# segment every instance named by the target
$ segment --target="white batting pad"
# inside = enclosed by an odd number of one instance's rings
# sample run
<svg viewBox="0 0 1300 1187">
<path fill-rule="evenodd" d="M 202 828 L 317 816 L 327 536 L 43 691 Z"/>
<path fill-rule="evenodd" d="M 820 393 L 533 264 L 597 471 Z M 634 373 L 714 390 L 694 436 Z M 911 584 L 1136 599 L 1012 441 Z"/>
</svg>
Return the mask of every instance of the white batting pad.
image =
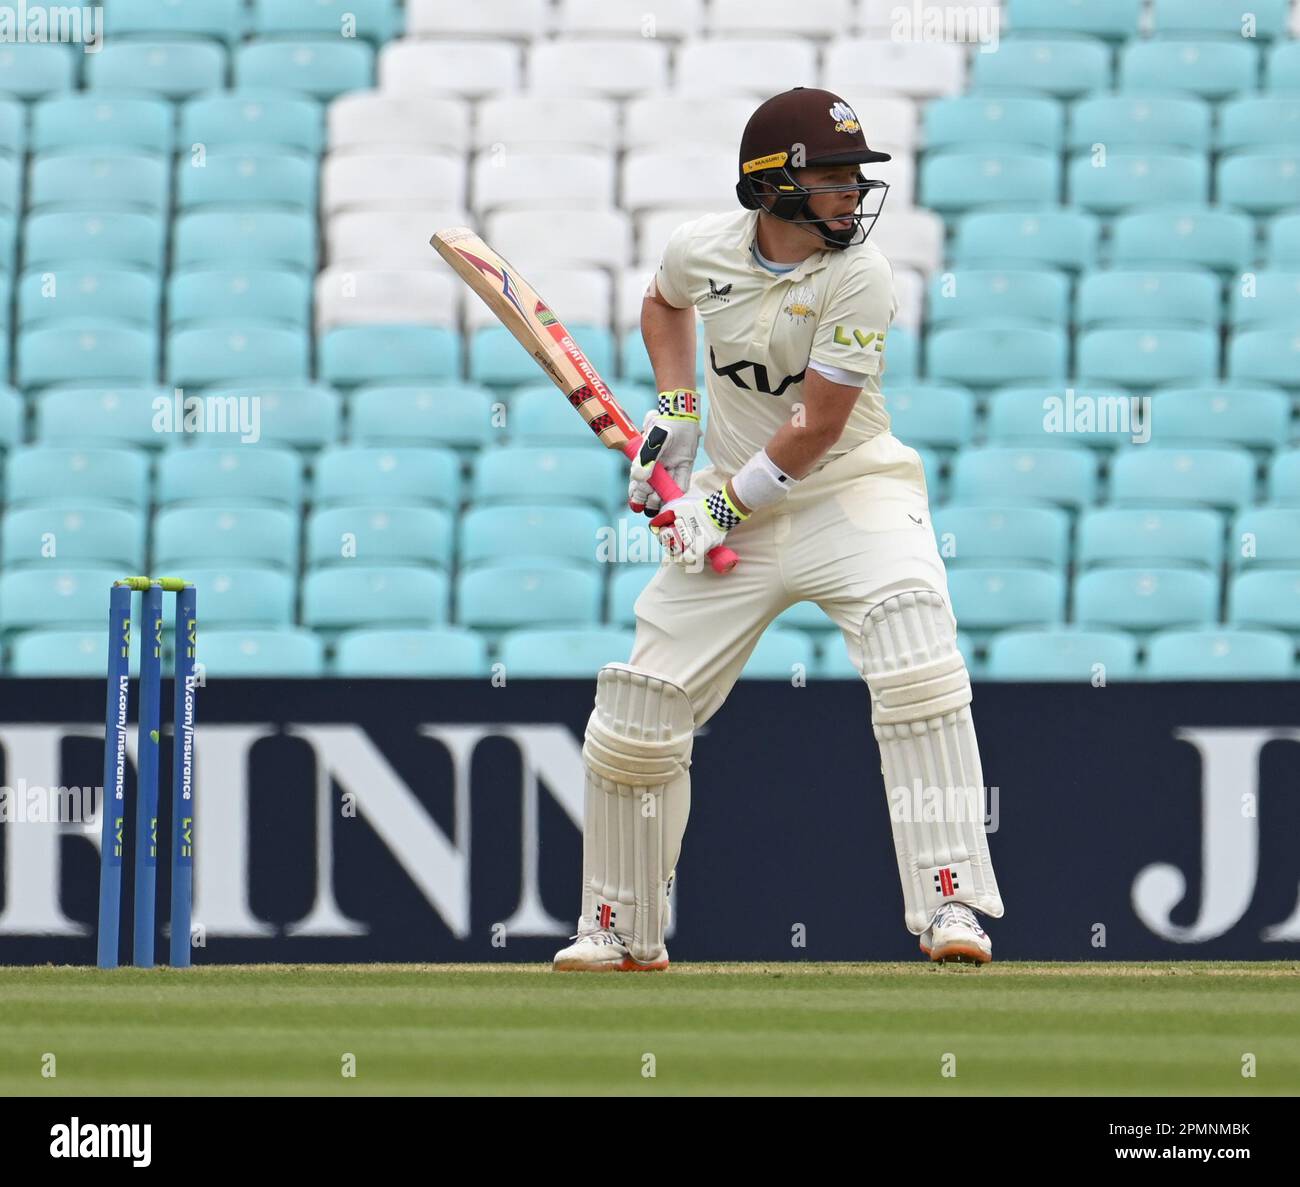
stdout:
<svg viewBox="0 0 1300 1187">
<path fill-rule="evenodd" d="M 892 595 L 869 612 L 863 630 L 864 669 L 871 694 L 873 727 L 878 741 L 909 931 L 919 936 L 944 902 L 962 902 L 995 918 L 1004 913 L 989 854 L 984 824 L 986 796 L 970 706 L 972 695 L 968 674 L 957 646 L 953 619 L 942 597 L 930 589 Z"/>
<path fill-rule="evenodd" d="M 583 750 L 587 772 L 584 834 L 583 919 L 616 931 L 635 959 L 647 964 L 661 956 L 667 905 L 667 886 L 678 857 L 689 811 L 690 795 L 689 769 L 694 727 L 693 715 L 686 693 L 678 685 L 623 664 L 609 664 L 599 671 L 595 707 L 588 722 Z"/>
</svg>

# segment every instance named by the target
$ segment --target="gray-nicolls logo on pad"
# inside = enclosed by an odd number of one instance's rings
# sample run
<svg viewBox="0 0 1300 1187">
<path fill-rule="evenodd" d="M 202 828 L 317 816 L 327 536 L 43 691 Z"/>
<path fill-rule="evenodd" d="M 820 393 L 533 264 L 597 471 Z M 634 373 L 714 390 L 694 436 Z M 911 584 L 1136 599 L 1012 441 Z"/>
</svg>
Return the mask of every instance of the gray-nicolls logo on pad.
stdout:
<svg viewBox="0 0 1300 1187">
<path fill-rule="evenodd" d="M 84 1122 L 74 1115 L 69 1122 L 56 1124 L 51 1127 L 50 1158 L 129 1159 L 134 1167 L 145 1167 L 151 1165 L 151 1123 L 106 1123 Z"/>
</svg>

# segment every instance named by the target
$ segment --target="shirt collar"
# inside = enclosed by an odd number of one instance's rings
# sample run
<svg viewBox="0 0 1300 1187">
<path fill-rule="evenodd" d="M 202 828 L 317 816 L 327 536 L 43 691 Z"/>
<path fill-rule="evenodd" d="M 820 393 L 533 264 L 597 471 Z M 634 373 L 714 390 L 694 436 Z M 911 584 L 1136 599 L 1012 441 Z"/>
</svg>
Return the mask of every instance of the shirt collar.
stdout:
<svg viewBox="0 0 1300 1187">
<path fill-rule="evenodd" d="M 735 244 L 744 266 L 767 277 L 782 281 L 791 280 L 800 280 L 820 270 L 829 263 L 832 252 L 825 250 L 815 253 L 792 270 L 778 275 L 765 268 L 755 259 L 752 249 L 756 240 L 759 215 L 759 211 L 750 211 L 743 225 Z"/>
</svg>

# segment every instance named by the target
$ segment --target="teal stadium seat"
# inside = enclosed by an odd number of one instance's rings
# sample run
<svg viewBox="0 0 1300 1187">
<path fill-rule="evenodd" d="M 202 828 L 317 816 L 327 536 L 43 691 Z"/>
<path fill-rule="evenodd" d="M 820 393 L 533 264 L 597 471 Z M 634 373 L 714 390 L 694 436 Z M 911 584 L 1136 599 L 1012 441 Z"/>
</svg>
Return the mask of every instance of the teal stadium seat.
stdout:
<svg viewBox="0 0 1300 1187">
<path fill-rule="evenodd" d="M 24 436 L 25 406 L 21 396 L 9 386 L 0 385 L 0 449 L 6 450 L 14 448 L 21 444 Z"/>
<path fill-rule="evenodd" d="M 110 588 L 123 574 L 116 568 L 88 566 L 74 568 L 40 566 L 8 570 L 0 575 L 0 632 L 62 626 L 93 626 L 106 634 L 107 610 Z"/>
<path fill-rule="evenodd" d="M 759 638 L 741 673 L 740 680 L 757 679 L 791 681 L 796 678 L 805 680 L 814 675 L 817 667 L 817 660 L 812 637 L 802 631 L 769 627 Z"/>
<path fill-rule="evenodd" d="M 966 148 L 975 145 L 1020 146 L 1060 152 L 1063 143 L 1065 122 L 1063 105 L 1054 99 L 1037 96 L 1007 96 L 963 95 L 933 99 L 925 105 L 922 112 L 924 144 L 927 150 Z"/>
<path fill-rule="evenodd" d="M 655 378 L 640 330 L 634 327 L 624 334 L 619 347 L 620 364 L 619 370 L 624 382 L 655 385 Z M 707 368 L 704 335 L 700 333 L 697 337 L 697 374 L 707 374 Z M 607 373 L 604 378 L 610 379 Z"/>
<path fill-rule="evenodd" d="M 281 88 L 310 95 L 319 100 L 331 100 L 348 91 L 367 90 L 373 86 L 375 50 L 367 44 L 339 39 L 337 21 L 331 38 L 273 39 L 250 42 L 236 49 L 233 65 L 234 84 L 238 88 Z"/>
<path fill-rule="evenodd" d="M 1090 384 L 1084 391 L 1069 382 L 1063 386 L 1034 384 L 1002 387 L 988 395 L 985 429 L 986 444 L 1022 448 L 1074 448 L 1085 446 L 1095 449 L 1112 449 L 1130 441 L 1150 427 L 1141 418 L 1141 405 L 1135 415 L 1132 395 L 1127 390 L 1107 385 Z"/>
<path fill-rule="evenodd" d="M 473 507 L 461 517 L 458 524 L 460 563 L 465 566 L 480 564 L 509 564 L 596 565 L 602 543 L 606 542 L 606 555 L 616 551 L 609 546 L 616 543 L 606 517 L 590 505 L 567 505 L 544 500 L 539 502 Z"/>
<path fill-rule="evenodd" d="M 15 212 L 22 205 L 23 169 L 20 161 L 5 156 L 0 158 L 0 208 L 7 212 Z"/>
<path fill-rule="evenodd" d="M 255 508 L 180 507 L 160 511 L 153 519 L 152 541 L 153 571 L 182 574 L 195 567 L 210 568 L 220 566 L 270 566 L 297 574 L 299 521 L 297 513 L 275 508 Z"/>
<path fill-rule="evenodd" d="M 487 643 L 484 637 L 476 632 L 454 627 L 435 629 L 377 629 L 348 631 L 337 638 L 332 674 L 339 677 L 480 678 L 488 673 Z"/>
<path fill-rule="evenodd" d="M 325 133 L 322 106 L 316 101 L 275 89 L 242 89 L 237 91 L 202 96 L 188 101 L 180 110 L 180 142 L 186 145 L 199 143 L 218 148 L 279 148 L 296 152 L 317 155 L 325 148 Z"/>
<path fill-rule="evenodd" d="M 315 510 L 308 519 L 306 529 L 308 563 L 314 567 L 332 564 L 408 564 L 450 568 L 453 561 L 454 529 L 451 514 L 442 508 L 408 506 L 352 505 Z"/>
<path fill-rule="evenodd" d="M 1262 270 L 1255 273 L 1253 289 L 1248 296 L 1242 292 L 1244 285 L 1236 284 L 1229 287 L 1229 326 L 1235 330 L 1272 327 L 1290 327 L 1300 323 L 1300 268 L 1289 270 Z M 1300 113 L 1300 97 L 1296 108 Z"/>
<path fill-rule="evenodd" d="M 940 554 L 948 567 L 969 564 L 1021 564 L 1062 568 L 1069 562 L 1070 516 L 1058 507 L 981 505 L 971 506 L 950 504 L 931 513 Z"/>
<path fill-rule="evenodd" d="M 263 323 L 282 323 L 297 330 L 310 329 L 312 301 L 311 283 L 303 273 L 292 269 L 249 268 L 208 269 L 173 272 L 168 284 L 168 328 L 194 328 L 197 322 Z"/>
<path fill-rule="evenodd" d="M 1004 447 L 985 447 L 965 450 L 957 454 L 953 468 L 953 498 L 959 502 L 1002 503 L 1030 500 L 1075 508 L 1095 502 L 1097 492 L 1097 463 L 1091 452 L 1082 448 L 1020 449 Z"/>
<path fill-rule="evenodd" d="M 289 625 L 293 620 L 295 585 L 294 578 L 279 568 L 232 565 L 225 567 L 198 567 L 176 574 L 194 584 L 200 615 L 200 629 L 215 627 L 276 627 Z"/>
<path fill-rule="evenodd" d="M 1293 328 L 1270 327 L 1257 330 L 1244 330 L 1233 335 L 1228 345 L 1227 376 L 1230 380 L 1273 384 L 1288 388 L 1294 393 L 1300 393 L 1300 336 L 1295 333 Z"/>
<path fill-rule="evenodd" d="M 458 378 L 461 370 L 462 342 L 459 333 L 443 327 L 418 325 L 349 325 L 336 327 L 317 338 L 319 377 L 343 387 L 353 387 L 367 383 L 426 383 L 430 381 Z"/>
<path fill-rule="evenodd" d="M 1257 88 L 1260 60 L 1258 47 L 1243 38 L 1239 34 L 1233 39 L 1165 39 L 1134 40 L 1120 48 L 1118 66 L 1119 90 L 1123 92 L 1190 93 L 1209 100 L 1225 99 Z"/>
<path fill-rule="evenodd" d="M 1211 144 L 1212 126 L 1212 108 L 1203 100 L 1189 96 L 1131 95 L 1101 95 L 1079 100 L 1071 108 L 1067 147 L 1073 151 L 1091 152 L 1095 144 L 1103 144 L 1110 148 L 1147 147 L 1166 147 L 1203 152 Z"/>
<path fill-rule="evenodd" d="M 25 329 L 58 319 L 118 319 L 154 329 L 159 326 L 161 303 L 161 283 L 157 276 L 139 270 L 91 265 L 81 268 L 60 269 L 51 287 L 47 270 L 32 270 L 23 275 L 17 290 L 18 322 Z"/>
<path fill-rule="evenodd" d="M 18 156 L 28 151 L 27 110 L 20 101 L 0 95 L 0 152 Z M 38 109 L 41 104 L 34 104 L 33 108 Z"/>
<path fill-rule="evenodd" d="M 81 269 L 93 264 L 157 272 L 161 269 L 166 233 L 165 221 L 160 215 L 132 212 L 117 212 L 107 217 L 96 212 L 76 211 L 51 211 L 28 215 L 23 224 L 24 267 L 29 270 Z"/>
<path fill-rule="evenodd" d="M 143 509 L 148 503 L 149 466 L 145 455 L 137 451 L 105 448 L 89 449 L 33 446 L 17 449 L 9 456 L 5 469 L 6 502 L 9 506 L 35 503 L 82 506 L 94 502 Z"/>
<path fill-rule="evenodd" d="M 1016 204 L 1050 204 L 1060 200 L 1063 178 L 1059 155 L 1029 148 L 1019 149 L 997 145 L 963 151 L 943 150 L 924 155 L 919 173 L 919 202 L 948 218 L 982 206 Z"/>
<path fill-rule="evenodd" d="M 604 506 L 617 476 L 625 473 L 625 460 L 585 443 L 557 448 L 501 447 L 482 452 L 474 462 L 473 497 L 478 502 L 531 500 L 545 503 L 568 499 Z"/>
<path fill-rule="evenodd" d="M 1002 322 L 1043 323 L 1062 327 L 1069 319 L 1070 287 L 1068 278 L 1059 271 L 1019 269 L 960 269 L 937 273 L 932 279 L 927 294 L 927 308 L 930 327 L 956 322 L 968 325 Z"/>
<path fill-rule="evenodd" d="M 590 432 L 562 395 L 552 384 L 527 386 L 515 391 L 509 401 L 506 429 L 512 444 L 534 446 L 561 446 L 585 443 L 582 434 Z M 616 393 L 620 404 L 639 428 L 642 420 L 633 409 L 623 404 L 623 392 Z"/>
<path fill-rule="evenodd" d="M 189 211 L 218 207 L 228 210 L 244 207 L 313 211 L 316 205 L 318 160 L 315 156 L 275 147 L 239 149 L 217 147 L 208 152 L 199 168 L 187 153 L 176 162 L 175 178 L 178 210 Z"/>
<path fill-rule="evenodd" d="M 389 0 L 254 0 L 252 7 L 252 30 L 260 37 L 283 37 L 291 35 L 325 36 L 339 34 L 341 14 L 350 14 L 355 21 L 355 36 L 381 46 L 390 39 L 400 34 L 400 6 Z"/>
<path fill-rule="evenodd" d="M 886 403 L 893 435 L 908 445 L 933 449 L 953 449 L 970 444 L 974 437 L 975 401 L 972 391 L 962 386 L 928 383 L 916 383 L 890 391 Z"/>
<path fill-rule="evenodd" d="M 504 326 L 486 326 L 475 331 L 470 341 L 469 358 L 469 376 L 476 383 L 499 386 L 528 383 L 536 378 L 538 363 L 517 342 Z M 613 376 L 615 359 L 614 342 L 610 331 L 606 328 L 576 324 L 566 327 L 599 375 Z"/>
<path fill-rule="evenodd" d="M 1295 677 L 1294 644 L 1281 632 L 1226 628 L 1199 630 L 1179 630 L 1159 632 L 1148 640 L 1145 674 L 1151 680 L 1231 680 L 1290 679 Z"/>
<path fill-rule="evenodd" d="M 634 637 L 634 631 L 609 627 L 589 627 L 512 631 L 503 636 L 498 654 L 507 681 L 514 678 L 594 678 L 602 666 L 612 662 L 625 662 L 631 653 Z"/>
<path fill-rule="evenodd" d="M 15 269 L 17 244 L 16 231 L 16 220 L 13 214 L 0 211 L 0 268 L 10 273 Z M 8 335 L 4 335 L 4 356 L 5 374 L 8 367 Z"/>
<path fill-rule="evenodd" d="M 1042 681 L 1092 683 L 1102 676 L 1106 680 L 1134 678 L 1138 672 L 1136 638 L 1121 631 L 1088 630 L 1064 626 L 1055 628 L 1001 631 L 990 640 L 984 674 L 988 679 L 1002 681 Z"/>
<path fill-rule="evenodd" d="M 958 219 L 950 264 L 962 267 L 1052 267 L 1075 271 L 1095 266 L 1098 258 L 1101 224 L 1097 217 L 1084 211 L 1047 205 L 1002 211 L 978 211 Z"/>
<path fill-rule="evenodd" d="M 314 467 L 314 502 L 319 505 L 358 504 L 433 504 L 456 508 L 463 499 L 459 457 L 450 449 L 337 447 L 324 450 L 317 456 Z"/>
<path fill-rule="evenodd" d="M 342 399 L 326 384 L 270 384 L 261 385 L 223 385 L 215 395 L 227 400 L 254 399 L 258 402 L 249 406 L 248 417 L 258 440 L 246 442 L 241 438 L 252 433 L 236 432 L 233 422 L 240 406 L 227 404 L 235 412 L 226 414 L 227 431 L 195 434 L 195 444 L 202 448 L 224 448 L 236 441 L 242 449 L 251 445 L 316 449 L 331 445 L 339 438 L 342 419 Z M 252 422 L 254 407 L 258 420 Z"/>
<path fill-rule="evenodd" d="M 1152 25 L 1156 34 L 1182 36 L 1198 34 L 1242 36 L 1242 13 L 1234 13 L 1230 5 L 1217 0 L 1153 0 Z M 1265 41 L 1286 35 L 1290 0 L 1254 0 L 1249 11 L 1253 19 L 1253 36 Z"/>
<path fill-rule="evenodd" d="M 1268 496 L 1273 503 L 1292 504 L 1300 503 L 1300 449 L 1291 449 L 1276 453 L 1269 470 L 1268 485 Z"/>
<path fill-rule="evenodd" d="M 927 376 L 933 381 L 948 381 L 978 388 L 1025 382 L 1060 382 L 1066 378 L 1069 337 L 1062 327 L 965 326 L 933 330 L 926 336 Z M 890 331 L 891 343 L 896 331 Z"/>
<path fill-rule="evenodd" d="M 1223 273 L 1236 274 L 1251 267 L 1255 254 L 1255 226 L 1250 216 L 1241 212 L 1193 205 L 1167 210 L 1138 211 L 1121 215 L 1112 222 L 1110 249 L 1110 265 L 1117 268 L 1161 268 L 1199 266 Z"/>
<path fill-rule="evenodd" d="M 1233 625 L 1256 626 L 1275 629 L 1293 633 L 1300 632 L 1300 567 L 1285 569 L 1261 569 L 1240 573 L 1230 580 L 1228 598 L 1228 621 Z"/>
<path fill-rule="evenodd" d="M 1113 147 L 1107 156 L 1105 168 L 1098 168 L 1091 153 L 1076 154 L 1070 161 L 1067 170 L 1068 201 L 1073 205 L 1106 216 L 1144 205 L 1206 202 L 1210 194 L 1210 172 L 1206 155 L 1200 151 L 1135 147 Z"/>
<path fill-rule="evenodd" d="M 8 45 L 0 46 L 0 92 L 25 100 L 33 100 L 76 89 L 81 64 L 88 56 L 72 45 L 63 43 Z"/>
<path fill-rule="evenodd" d="M 310 372 L 310 334 L 304 330 L 266 326 L 255 321 L 238 324 L 170 331 L 166 337 L 166 376 L 169 383 L 183 387 L 196 387 L 254 381 L 262 377 L 280 381 L 306 381 Z"/>
<path fill-rule="evenodd" d="M 1258 215 L 1276 214 L 1300 204 L 1300 147 L 1276 145 L 1256 147 L 1231 153 L 1220 158 L 1216 170 L 1215 187 L 1220 201 Z"/>
<path fill-rule="evenodd" d="M 31 507 L 7 510 L 0 526 L 0 555 L 6 568 L 24 565 L 50 567 L 115 566 L 123 573 L 145 571 L 145 519 L 139 512 L 117 507 L 87 505 L 78 508 L 51 506 Z"/>
<path fill-rule="evenodd" d="M 63 319 L 54 324 L 24 331 L 18 336 L 16 378 L 18 385 L 31 388 L 60 383 L 106 382 L 143 384 L 157 381 L 158 334 L 154 330 L 101 318 Z"/>
<path fill-rule="evenodd" d="M 1240 512 L 1233 521 L 1230 534 L 1229 560 L 1234 567 L 1252 569 L 1272 567 L 1287 567 L 1300 569 L 1300 507 L 1281 507 L 1255 506 Z"/>
<path fill-rule="evenodd" d="M 1119 40 L 1137 35 L 1142 9 L 1141 0 L 1091 0 L 1086 4 L 1063 4 L 1058 0 L 1007 0 L 1003 14 L 1009 32 L 1018 35 L 1047 32 L 1081 34 L 1111 40 Z"/>
<path fill-rule="evenodd" d="M 948 574 L 949 589 L 955 616 L 965 631 L 976 633 L 1034 624 L 1050 625 L 1060 623 L 1064 617 L 1066 594 L 1065 578 L 1061 572 L 1028 567 L 975 565 L 955 568 Z"/>
<path fill-rule="evenodd" d="M 1224 519 L 1219 513 L 1208 509 L 1174 508 L 1131 509 L 1106 507 L 1086 510 L 1079 519 L 1076 563 L 1081 569 L 1101 565 L 1134 566 L 1146 561 L 1164 566 L 1179 564 L 1196 566 L 1217 572 L 1224 559 Z"/>
<path fill-rule="evenodd" d="M 16 677 L 45 678 L 92 678 L 104 681 L 108 658 L 108 638 L 104 625 L 96 627 L 31 630 L 16 636 L 13 640 L 7 674 Z M 129 670 L 132 679 L 138 678 L 141 648 L 132 647 Z M 107 588 L 100 591 L 100 599 L 106 606 L 108 595 Z"/>
<path fill-rule="evenodd" d="M 82 445 L 90 448 L 106 446 L 134 446 L 142 448 L 157 448 L 166 442 L 154 427 L 155 417 L 154 401 L 160 398 L 171 399 L 161 388 L 141 386 L 120 388 L 64 387 L 49 389 L 39 396 L 36 403 L 36 440 L 42 444 L 59 445 Z"/>
<path fill-rule="evenodd" d="M 87 89 L 94 91 L 150 93 L 173 100 L 181 100 L 201 92 L 222 89 L 226 84 L 228 62 L 225 48 L 211 42 L 168 39 L 108 42 L 95 54 L 89 55 L 85 69 Z"/>
<path fill-rule="evenodd" d="M 993 52 L 973 54 L 970 89 L 975 93 L 1009 91 L 1021 93 L 1040 92 L 1060 98 L 1071 98 L 1091 92 L 1111 90 L 1112 76 L 1109 48 L 1100 40 L 1087 37 L 1053 37 L 1023 36 L 1001 38 Z"/>
<path fill-rule="evenodd" d="M 1215 143 L 1220 151 L 1268 146 L 1294 144 L 1300 127 L 1300 95 L 1249 95 L 1222 103 L 1219 108 L 1219 121 Z"/>
<path fill-rule="evenodd" d="M 162 507 L 178 505 L 215 504 L 225 508 L 251 505 L 273 505 L 288 508 L 296 514 L 303 498 L 303 460 L 291 450 L 265 448 L 254 450 L 233 447 L 220 450 L 174 450 L 162 455 L 157 464 L 157 502 Z"/>
<path fill-rule="evenodd" d="M 142 36 L 210 38 L 228 44 L 237 43 L 244 30 L 244 13 L 242 0 L 169 0 L 165 4 L 155 0 L 113 0 L 104 13 L 104 36 L 114 40 Z"/>
<path fill-rule="evenodd" d="M 324 642 L 311 632 L 298 628 L 262 629 L 228 629 L 202 630 L 199 641 L 198 655 L 208 678 L 317 678 L 325 674 Z"/>
<path fill-rule="evenodd" d="M 1152 440 L 1160 445 L 1181 444 L 1226 444 L 1271 450 L 1286 445 L 1290 434 L 1290 401 L 1281 391 L 1242 384 L 1213 387 L 1166 389 L 1156 393 L 1151 404 Z"/>
<path fill-rule="evenodd" d="M 166 211 L 170 199 L 166 164 L 159 155 L 127 150 L 89 152 L 84 148 L 37 155 L 31 162 L 28 186 L 28 204 L 32 211 L 53 209 L 86 210 L 89 195 L 94 194 L 93 207 L 107 215 L 120 210 L 136 210 L 154 214 Z"/>
<path fill-rule="evenodd" d="M 262 209 L 236 211 L 206 210 L 179 214 L 175 220 L 173 235 L 173 267 L 178 273 L 195 268 L 288 268 L 314 276 L 317 262 L 316 221 L 312 213 Z"/>
<path fill-rule="evenodd" d="M 162 99 L 88 93 L 77 93 L 49 98 L 33 104 L 31 114 L 31 150 L 40 154 L 63 150 L 110 149 L 133 150 L 166 155 L 174 150 L 173 112 L 170 104 Z"/>
<path fill-rule="evenodd" d="M 485 388 L 473 384 L 449 382 L 429 385 L 382 385 L 363 387 L 354 393 L 350 402 L 351 441 L 361 445 L 425 445 L 475 449 L 499 442 L 505 437 L 495 415 L 497 399 Z M 555 388 L 551 393 L 572 418 L 573 414 Z"/>
<path fill-rule="evenodd" d="M 1270 49 L 1266 58 L 1264 71 L 1265 89 L 1272 92 L 1293 92 L 1300 89 L 1300 41 L 1291 40 L 1281 42 Z"/>
<path fill-rule="evenodd" d="M 1117 454 L 1112 464 L 1110 480 L 1110 498 L 1113 503 L 1131 506 L 1206 505 L 1236 509 L 1255 501 L 1255 463 L 1248 451 L 1238 448 L 1179 448 L 1137 447 Z"/>
<path fill-rule="evenodd" d="M 460 574 L 456 583 L 457 620 L 463 625 L 489 630 L 510 629 L 530 626 L 587 626 L 601 621 L 604 596 L 603 574 L 588 567 L 538 566 L 523 563 L 478 566 Z"/>
<path fill-rule="evenodd" d="M 1220 320 L 1221 286 L 1217 276 L 1207 269 L 1119 269 L 1087 272 L 1080 277 L 1077 293 L 1076 323 L 1079 329 L 1124 328 L 1136 325 L 1146 328 L 1189 328 L 1217 330 Z"/>
<path fill-rule="evenodd" d="M 1220 589 L 1218 575 L 1195 569 L 1146 566 L 1136 567 L 1095 568 L 1076 578 L 1074 589 L 1074 620 L 1084 626 L 1149 631 L 1169 626 L 1207 624 L 1218 620 Z"/>
<path fill-rule="evenodd" d="M 906 327 L 894 326 L 888 330 L 885 351 L 885 365 L 888 373 L 881 376 L 882 390 L 886 392 L 897 386 L 914 384 L 920 373 L 920 343 L 918 334 Z"/>
<path fill-rule="evenodd" d="M 370 626 L 392 626 L 429 627 L 447 623 L 449 616 L 449 583 L 446 574 L 430 568 L 411 566 L 371 565 L 359 562 L 352 564 L 336 565 L 310 570 L 302 584 L 302 621 L 313 628 L 331 630 Z"/>
<path fill-rule="evenodd" d="M 1219 374 L 1219 335 L 1217 329 L 1196 329 L 1153 328 L 1147 329 L 1110 328 L 1079 333 L 1076 345 L 1078 377 L 1082 383 L 1108 383 L 1139 389 L 1148 389 L 1156 385 L 1195 382 Z"/>
</svg>

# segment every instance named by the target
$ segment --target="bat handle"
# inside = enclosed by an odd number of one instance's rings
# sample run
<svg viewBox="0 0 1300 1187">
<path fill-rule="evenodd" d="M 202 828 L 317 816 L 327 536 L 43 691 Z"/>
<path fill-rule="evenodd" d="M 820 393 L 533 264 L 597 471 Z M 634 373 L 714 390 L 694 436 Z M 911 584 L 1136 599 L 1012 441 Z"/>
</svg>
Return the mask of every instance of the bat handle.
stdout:
<svg viewBox="0 0 1300 1187">
<path fill-rule="evenodd" d="M 682 497 L 683 493 L 667 472 L 657 462 L 650 474 L 649 481 L 651 486 L 665 502 Z M 738 564 L 739 557 L 732 549 L 720 544 L 709 551 L 708 558 L 714 571 L 720 574 L 728 573 Z M 624 448 L 624 453 L 629 457 L 634 457 L 640 448 L 641 436 L 638 434 L 633 437 Z"/>
</svg>

